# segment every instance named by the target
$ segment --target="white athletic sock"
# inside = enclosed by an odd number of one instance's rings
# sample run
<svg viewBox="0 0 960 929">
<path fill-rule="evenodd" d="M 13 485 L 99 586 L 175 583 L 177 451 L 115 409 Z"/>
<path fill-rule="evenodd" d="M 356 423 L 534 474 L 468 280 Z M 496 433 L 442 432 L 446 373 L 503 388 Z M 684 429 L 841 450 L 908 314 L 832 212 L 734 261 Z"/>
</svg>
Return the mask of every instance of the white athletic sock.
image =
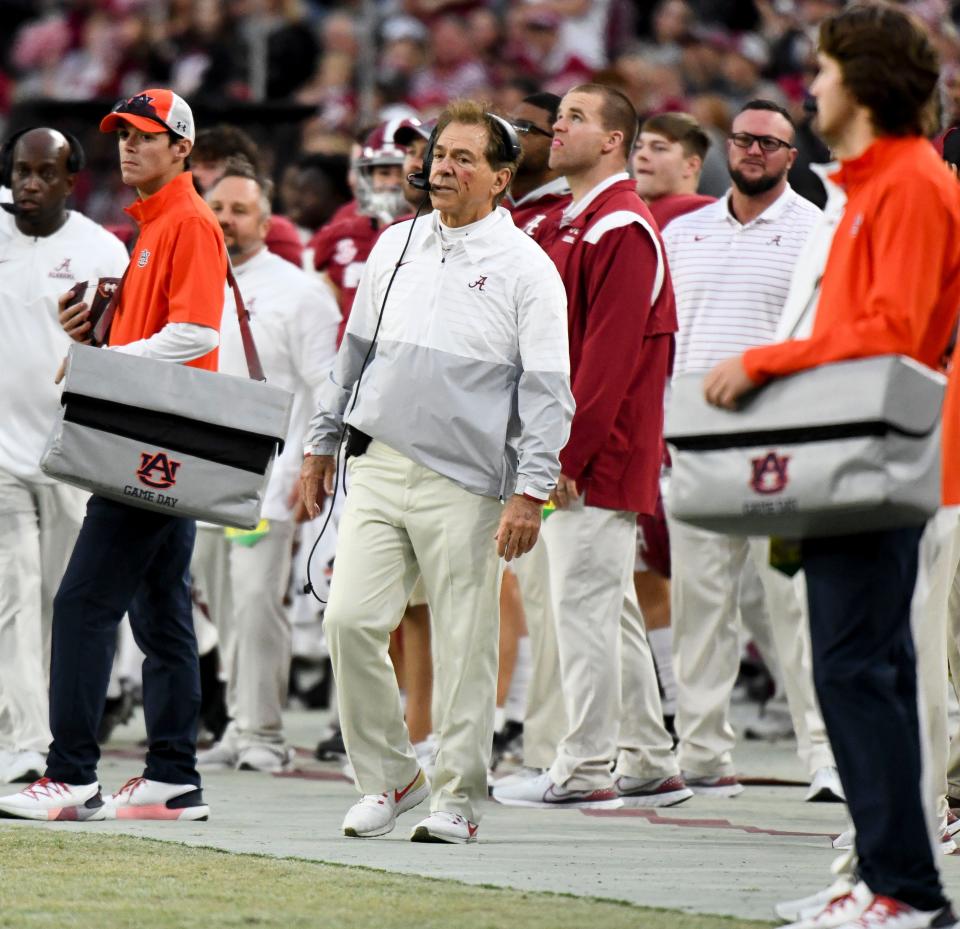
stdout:
<svg viewBox="0 0 960 929">
<path fill-rule="evenodd" d="M 672 627 L 666 627 L 648 631 L 647 637 L 652 652 L 663 693 L 662 703 L 664 715 L 676 715 L 677 687 L 672 661 Z"/>
</svg>

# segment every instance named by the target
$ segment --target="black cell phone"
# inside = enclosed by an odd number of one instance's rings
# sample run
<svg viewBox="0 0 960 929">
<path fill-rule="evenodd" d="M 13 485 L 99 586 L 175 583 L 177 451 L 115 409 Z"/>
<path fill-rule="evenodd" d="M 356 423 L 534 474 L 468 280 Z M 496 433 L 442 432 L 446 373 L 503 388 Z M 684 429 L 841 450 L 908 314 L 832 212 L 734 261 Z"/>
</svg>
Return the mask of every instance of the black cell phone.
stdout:
<svg viewBox="0 0 960 929">
<path fill-rule="evenodd" d="M 944 137 L 943 142 L 943 159 L 950 164 L 960 167 L 960 128 L 954 127 L 949 130 Z"/>
</svg>

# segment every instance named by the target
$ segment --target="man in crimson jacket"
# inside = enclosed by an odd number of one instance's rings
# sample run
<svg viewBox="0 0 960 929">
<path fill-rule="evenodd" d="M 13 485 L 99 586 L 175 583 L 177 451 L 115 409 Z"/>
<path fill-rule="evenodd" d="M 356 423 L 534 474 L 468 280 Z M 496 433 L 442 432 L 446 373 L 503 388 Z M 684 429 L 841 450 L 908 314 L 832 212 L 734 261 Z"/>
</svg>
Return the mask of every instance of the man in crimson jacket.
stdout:
<svg viewBox="0 0 960 929">
<path fill-rule="evenodd" d="M 638 125 L 636 112 L 624 94 L 605 86 L 586 84 L 570 90 L 560 104 L 549 165 L 565 176 L 574 198 L 557 222 L 543 223 L 537 238 L 559 268 L 567 293 L 572 386 L 576 404 L 570 439 L 561 456 L 562 473 L 552 499 L 558 509 L 544 525 L 568 727 L 549 772 L 495 792 L 498 802 L 550 807 L 619 806 L 628 796 L 632 805 L 661 806 L 678 803 L 691 795 L 680 776 L 663 723 L 655 672 L 632 582 L 637 514 L 655 512 L 661 459 L 664 387 L 670 371 L 677 322 L 672 287 L 656 225 L 625 170 Z"/>
</svg>

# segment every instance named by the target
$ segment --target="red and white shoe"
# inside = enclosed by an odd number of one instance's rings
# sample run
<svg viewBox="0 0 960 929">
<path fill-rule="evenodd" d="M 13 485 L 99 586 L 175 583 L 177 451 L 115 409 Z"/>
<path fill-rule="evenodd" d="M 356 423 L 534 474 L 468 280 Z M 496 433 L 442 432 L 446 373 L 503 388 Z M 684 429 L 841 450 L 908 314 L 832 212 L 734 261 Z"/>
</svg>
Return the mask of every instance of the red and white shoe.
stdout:
<svg viewBox="0 0 960 929">
<path fill-rule="evenodd" d="M 0 797 L 0 818 L 13 818 L 46 821 L 100 821 L 108 818 L 98 782 L 87 785 L 70 785 L 43 777 L 18 793 Z"/>
<path fill-rule="evenodd" d="M 686 785 L 694 794 L 717 797 L 731 798 L 743 793 L 744 788 L 735 775 L 696 775 L 683 771 L 682 775 Z"/>
<path fill-rule="evenodd" d="M 683 802 L 693 796 L 693 791 L 689 789 L 680 775 L 675 775 L 670 777 L 648 780 L 626 776 L 619 776 L 615 782 L 615 788 L 625 807 L 638 808 L 665 807 L 673 806 Z"/>
<path fill-rule="evenodd" d="M 877 895 L 858 918 L 837 926 L 837 929 L 957 929 L 957 919 L 949 905 L 938 911 L 922 911 L 889 897 Z"/>
<path fill-rule="evenodd" d="M 859 882 L 845 890 L 842 889 L 828 901 L 813 912 L 807 911 L 796 921 L 780 929 L 831 929 L 848 924 L 862 915 L 875 897 L 865 883 Z"/>
<path fill-rule="evenodd" d="M 477 842 L 478 825 L 468 820 L 460 814 L 443 811 L 432 812 L 413 829 L 410 837 L 412 842 L 457 844 L 468 844 Z"/>
<path fill-rule="evenodd" d="M 363 795 L 360 800 L 349 809 L 342 823 L 342 829 L 345 836 L 352 837 L 374 837 L 387 834 L 395 828 L 397 816 L 413 808 L 430 795 L 430 784 L 421 768 L 412 781 L 405 786 L 381 794 Z"/>
<path fill-rule="evenodd" d="M 201 788 L 188 784 L 173 784 L 146 779 L 142 776 L 132 778 L 106 800 L 107 818 L 114 819 L 202 821 L 209 819 L 210 807 L 203 801 Z"/>
<path fill-rule="evenodd" d="M 565 788 L 554 783 L 549 773 L 545 772 L 537 777 L 525 779 L 507 784 L 495 784 L 492 793 L 493 799 L 504 805 L 524 807 L 551 808 L 585 808 L 590 809 L 619 808 L 624 805 L 615 787 L 579 790 Z"/>
</svg>

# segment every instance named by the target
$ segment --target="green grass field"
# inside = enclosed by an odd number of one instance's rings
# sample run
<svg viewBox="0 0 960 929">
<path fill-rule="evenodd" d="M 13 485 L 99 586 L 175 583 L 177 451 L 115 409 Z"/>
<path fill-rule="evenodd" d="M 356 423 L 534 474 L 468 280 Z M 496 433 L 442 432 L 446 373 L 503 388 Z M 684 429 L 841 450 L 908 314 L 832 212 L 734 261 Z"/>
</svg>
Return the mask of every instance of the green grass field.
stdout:
<svg viewBox="0 0 960 929">
<path fill-rule="evenodd" d="M 284 929 L 542 929 L 756 929 L 769 923 L 685 914 L 587 898 L 480 887 L 453 882 L 410 877 L 368 869 L 232 853 L 117 835 L 105 836 L 59 829 L 0 826 L 0 926 L 4 929 L 36 929 L 42 927 L 93 929 L 221 929 L 225 927 L 260 927 Z"/>
</svg>

